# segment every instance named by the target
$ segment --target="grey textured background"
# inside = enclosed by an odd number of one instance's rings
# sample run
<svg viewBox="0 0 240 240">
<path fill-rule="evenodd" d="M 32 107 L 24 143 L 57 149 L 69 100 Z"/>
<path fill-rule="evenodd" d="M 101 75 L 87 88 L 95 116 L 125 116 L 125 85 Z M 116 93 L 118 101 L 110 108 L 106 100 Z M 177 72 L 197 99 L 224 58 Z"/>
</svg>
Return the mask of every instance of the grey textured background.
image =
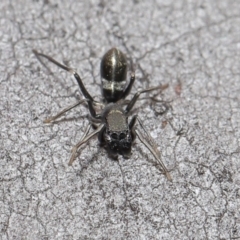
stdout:
<svg viewBox="0 0 240 240">
<path fill-rule="evenodd" d="M 33 1 L 12 1 L 2 0 L 0 4 L 0 100 L 0 235 L 0 239 L 204 239 L 240 239 L 240 148 L 239 144 L 240 134 L 240 2 L 235 0 L 217 1 L 137 1 Z M 118 162 L 109 159 L 105 150 L 99 147 L 95 138 L 82 148 L 72 168 L 67 165 L 72 146 L 80 139 L 88 122 L 88 110 L 81 105 L 53 125 L 43 124 L 43 120 L 76 101 L 81 95 L 72 76 L 48 63 L 53 75 L 49 73 L 31 52 L 33 48 L 48 54 L 62 62 L 77 68 L 91 94 L 99 100 L 100 94 L 99 62 L 103 54 L 114 45 L 131 57 L 136 65 L 137 81 L 132 91 L 168 82 L 169 86 L 158 99 L 168 102 L 169 110 L 162 114 L 157 114 L 164 105 L 160 103 L 149 105 L 149 99 L 139 101 L 136 108 L 146 127 L 157 142 L 166 166 L 171 170 L 173 182 L 168 182 L 154 165 L 152 157 L 137 139 L 131 158 L 126 160 L 120 157 Z"/>
</svg>

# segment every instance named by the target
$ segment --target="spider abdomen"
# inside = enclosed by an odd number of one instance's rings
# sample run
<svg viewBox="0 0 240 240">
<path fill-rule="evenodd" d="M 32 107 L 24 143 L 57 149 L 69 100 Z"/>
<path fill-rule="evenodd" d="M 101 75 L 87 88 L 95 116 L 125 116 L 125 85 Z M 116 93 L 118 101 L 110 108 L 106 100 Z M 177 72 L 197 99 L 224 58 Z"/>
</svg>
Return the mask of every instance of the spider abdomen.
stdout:
<svg viewBox="0 0 240 240">
<path fill-rule="evenodd" d="M 126 84 L 127 70 L 127 60 L 124 54 L 119 50 L 115 48 L 112 48 L 103 56 L 100 67 L 102 84 L 102 93 L 107 102 L 115 102 L 121 99 L 123 93 L 125 89 Z"/>
</svg>

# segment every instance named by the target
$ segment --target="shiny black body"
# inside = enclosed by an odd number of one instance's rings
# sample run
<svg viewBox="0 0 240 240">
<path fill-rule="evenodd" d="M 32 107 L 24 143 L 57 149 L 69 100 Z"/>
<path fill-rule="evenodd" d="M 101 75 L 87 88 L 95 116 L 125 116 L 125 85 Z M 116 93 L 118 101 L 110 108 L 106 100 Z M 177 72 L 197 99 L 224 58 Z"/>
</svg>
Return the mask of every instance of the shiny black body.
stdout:
<svg viewBox="0 0 240 240">
<path fill-rule="evenodd" d="M 126 84 L 127 70 L 127 60 L 124 54 L 119 50 L 115 48 L 112 48 L 104 55 L 102 59 L 100 68 L 102 84 L 102 92 L 104 99 L 108 102 L 115 102 L 122 98 L 123 93 L 125 89 Z"/>
<path fill-rule="evenodd" d="M 71 157 L 69 163 L 70 166 L 73 162 L 77 151 L 80 146 L 88 141 L 94 136 L 98 134 L 98 138 L 101 144 L 105 145 L 109 154 L 114 157 L 115 157 L 119 154 L 126 156 L 130 154 L 133 142 L 136 136 L 138 136 L 140 140 L 151 152 L 158 161 L 161 167 L 169 180 L 171 180 L 170 175 L 161 160 L 157 148 L 153 143 L 154 141 L 146 134 L 147 138 L 143 136 L 143 134 L 135 130 L 135 124 L 137 119 L 141 127 L 145 132 L 145 130 L 139 118 L 135 114 L 128 124 L 128 115 L 139 97 L 143 93 L 161 89 L 162 90 L 168 86 L 166 85 L 154 87 L 139 91 L 127 103 L 121 100 L 126 98 L 130 92 L 136 77 L 133 70 L 128 85 L 126 80 L 127 74 L 127 60 L 124 54 L 119 50 L 115 48 L 111 48 L 102 58 L 100 68 L 102 84 L 102 92 L 105 102 L 104 104 L 94 101 L 93 97 L 89 94 L 84 85 L 81 78 L 75 70 L 64 65 L 58 62 L 52 58 L 46 55 L 33 50 L 34 53 L 41 62 L 40 57 L 44 57 L 61 68 L 73 74 L 78 83 L 81 91 L 85 98 L 84 99 L 65 109 L 55 116 L 45 120 L 45 123 L 50 123 L 61 116 L 68 111 L 84 102 L 87 102 L 92 121 L 86 130 L 81 140 L 73 148 Z M 100 113 L 97 113 L 95 108 L 98 105 L 104 106 Z M 96 130 L 88 134 L 91 124 L 95 126 Z"/>
</svg>

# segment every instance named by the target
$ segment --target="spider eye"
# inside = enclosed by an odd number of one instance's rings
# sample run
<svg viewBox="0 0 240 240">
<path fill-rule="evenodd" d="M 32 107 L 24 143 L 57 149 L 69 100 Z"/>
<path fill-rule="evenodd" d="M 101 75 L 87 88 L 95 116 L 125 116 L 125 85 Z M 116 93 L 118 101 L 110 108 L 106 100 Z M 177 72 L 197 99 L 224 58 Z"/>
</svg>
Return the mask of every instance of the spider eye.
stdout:
<svg viewBox="0 0 240 240">
<path fill-rule="evenodd" d="M 111 136 L 112 139 L 117 140 L 118 139 L 118 135 L 116 133 L 112 133 Z"/>
<path fill-rule="evenodd" d="M 119 136 L 119 138 L 120 140 L 125 139 L 126 135 L 125 133 L 121 133 Z"/>
</svg>

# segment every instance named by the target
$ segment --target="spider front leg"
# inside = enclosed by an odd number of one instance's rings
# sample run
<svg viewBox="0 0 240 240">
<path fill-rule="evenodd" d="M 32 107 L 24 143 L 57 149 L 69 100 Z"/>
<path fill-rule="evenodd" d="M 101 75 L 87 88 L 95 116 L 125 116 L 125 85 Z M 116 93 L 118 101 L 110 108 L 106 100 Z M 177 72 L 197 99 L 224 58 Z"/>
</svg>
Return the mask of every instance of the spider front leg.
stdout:
<svg viewBox="0 0 240 240">
<path fill-rule="evenodd" d="M 161 168 L 161 169 L 169 181 L 173 181 L 172 180 L 171 176 L 168 170 L 165 166 L 161 159 L 161 155 L 157 148 L 157 146 L 152 138 L 148 133 L 144 127 L 142 123 L 142 122 L 137 115 L 134 115 L 129 125 L 129 127 L 132 133 L 133 138 L 138 137 L 140 141 L 144 144 L 153 155 L 158 162 Z M 138 129 L 134 128 L 136 121 L 137 120 L 141 128 L 144 132 L 146 134 L 141 133 Z"/>
</svg>

